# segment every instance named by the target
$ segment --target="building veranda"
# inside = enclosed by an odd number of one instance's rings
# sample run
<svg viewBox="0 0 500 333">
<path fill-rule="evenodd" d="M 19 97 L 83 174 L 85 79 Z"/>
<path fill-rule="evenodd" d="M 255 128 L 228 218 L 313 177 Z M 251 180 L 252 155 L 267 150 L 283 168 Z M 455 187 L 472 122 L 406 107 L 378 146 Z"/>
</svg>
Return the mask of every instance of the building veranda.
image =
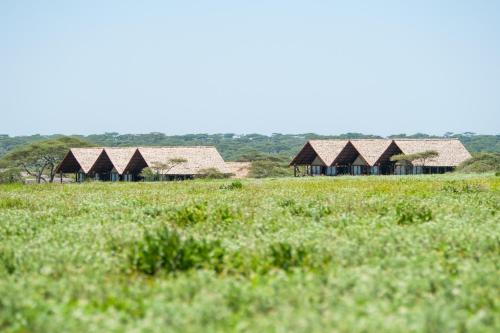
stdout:
<svg viewBox="0 0 500 333">
<path fill-rule="evenodd" d="M 323 175 L 327 176 L 346 175 L 392 175 L 445 173 L 451 171 L 461 163 L 472 156 L 458 139 L 358 139 L 354 140 L 309 140 L 289 164 L 294 167 L 295 176 L 309 175 L 316 176 Z M 432 152 L 433 156 L 429 158 L 417 158 L 411 161 L 399 162 L 391 159 L 395 156 L 419 156 L 426 152 Z"/>
</svg>

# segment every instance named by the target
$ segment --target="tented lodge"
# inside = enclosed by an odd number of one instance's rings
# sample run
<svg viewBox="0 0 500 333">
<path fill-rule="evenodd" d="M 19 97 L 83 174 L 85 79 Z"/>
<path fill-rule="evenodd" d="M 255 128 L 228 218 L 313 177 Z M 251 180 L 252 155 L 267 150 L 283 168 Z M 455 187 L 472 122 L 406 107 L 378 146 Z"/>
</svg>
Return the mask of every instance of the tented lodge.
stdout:
<svg viewBox="0 0 500 333">
<path fill-rule="evenodd" d="M 343 175 L 375 175 L 404 174 L 420 174 L 443 173 L 451 171 L 462 162 L 472 156 L 458 139 L 359 139 L 355 140 L 309 140 L 290 163 L 294 168 L 294 176 L 305 175 L 324 175 L 328 176 Z M 437 153 L 435 157 L 417 159 L 407 163 L 399 163 L 390 160 L 393 155 L 413 155 L 430 151 Z"/>
<path fill-rule="evenodd" d="M 56 171 L 61 174 L 75 174 L 76 181 L 80 182 L 88 178 L 105 181 L 134 181 L 141 180 L 140 173 L 145 167 L 155 168 L 163 180 L 189 179 L 208 169 L 215 169 L 224 174 L 230 174 L 228 167 L 215 147 L 203 146 L 181 146 L 177 147 L 113 147 L 91 148 L 72 148 L 58 166 Z"/>
</svg>

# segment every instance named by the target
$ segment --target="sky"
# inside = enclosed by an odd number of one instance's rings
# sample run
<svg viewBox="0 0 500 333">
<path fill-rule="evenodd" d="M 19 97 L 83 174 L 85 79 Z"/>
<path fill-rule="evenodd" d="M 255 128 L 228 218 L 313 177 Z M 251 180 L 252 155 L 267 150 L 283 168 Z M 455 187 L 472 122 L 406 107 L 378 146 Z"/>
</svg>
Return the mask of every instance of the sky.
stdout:
<svg viewBox="0 0 500 333">
<path fill-rule="evenodd" d="M 500 126 L 500 0 L 341 1 L 295 0 L 169 1 L 94 1 L 58 0 L 44 1 L 0 0 L 0 134 L 18 135 L 43 134 L 141 133 L 158 132 L 169 134 L 208 133 L 300 133 L 337 134 L 351 132 L 383 135 L 420 132 L 432 134 L 471 132 L 482 134 L 499 134 Z"/>
</svg>

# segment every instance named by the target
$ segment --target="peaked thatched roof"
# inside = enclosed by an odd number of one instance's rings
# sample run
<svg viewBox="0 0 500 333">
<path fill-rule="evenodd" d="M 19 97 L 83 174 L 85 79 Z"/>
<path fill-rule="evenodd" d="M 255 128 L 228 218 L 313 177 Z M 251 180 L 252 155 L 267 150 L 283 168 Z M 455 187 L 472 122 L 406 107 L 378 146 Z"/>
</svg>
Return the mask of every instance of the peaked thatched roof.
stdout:
<svg viewBox="0 0 500 333">
<path fill-rule="evenodd" d="M 374 166 L 382 155 L 388 148 L 393 141 L 389 139 L 358 139 L 356 140 L 350 140 L 350 141 L 359 153 L 364 160 L 366 161 L 369 166 Z"/>
<path fill-rule="evenodd" d="M 175 166 L 166 173 L 170 175 L 194 175 L 199 173 L 202 169 L 214 168 L 223 173 L 229 174 L 230 172 L 221 156 L 215 147 L 203 146 L 180 146 L 176 147 L 139 147 L 138 150 L 144 159 L 148 167 L 152 167 L 156 163 L 167 163 L 174 159 L 185 159 L 186 161 Z"/>
<path fill-rule="evenodd" d="M 104 148 L 105 153 L 106 153 L 117 172 L 121 175 L 122 174 L 132 158 L 132 157 L 137 150 L 137 148 L 125 147 L 116 147 L 110 148 L 106 147 L 108 148 Z"/>
<path fill-rule="evenodd" d="M 438 156 L 425 162 L 425 166 L 456 166 L 471 157 L 470 153 L 466 149 L 458 139 L 395 139 L 394 141 L 404 154 L 413 154 L 433 150 L 438 152 Z M 414 165 L 419 165 L 421 162 L 415 160 Z"/>
<path fill-rule="evenodd" d="M 103 150 L 103 148 L 71 148 L 70 150 L 56 168 L 56 172 L 77 172 L 81 169 L 85 174 L 89 171 Z"/>
<path fill-rule="evenodd" d="M 434 150 L 440 153 L 438 157 L 425 161 L 425 166 L 456 166 L 472 156 L 469 153 L 458 139 L 397 139 L 393 140 L 387 139 L 355 139 L 351 140 L 309 140 L 289 165 L 310 165 L 317 156 L 324 162 L 325 166 L 329 166 L 333 164 L 350 164 L 356 159 L 358 155 L 371 166 L 381 163 L 385 163 L 389 161 L 390 156 L 401 153 L 406 154 L 412 154 L 430 150 Z M 419 165 L 419 161 L 415 161 L 413 165 Z"/>
<path fill-rule="evenodd" d="M 330 166 L 335 159 L 348 143 L 348 140 L 309 140 L 304 146 L 301 150 L 292 161 L 289 165 L 295 165 L 293 164 L 301 165 L 310 164 L 317 156 L 326 166 Z"/>
</svg>

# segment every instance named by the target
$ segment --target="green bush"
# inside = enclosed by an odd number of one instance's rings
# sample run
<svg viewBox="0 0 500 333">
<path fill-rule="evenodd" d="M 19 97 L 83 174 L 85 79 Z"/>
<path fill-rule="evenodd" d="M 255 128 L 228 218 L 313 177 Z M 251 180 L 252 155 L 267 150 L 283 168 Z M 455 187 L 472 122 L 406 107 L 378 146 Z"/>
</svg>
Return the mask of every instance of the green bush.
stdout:
<svg viewBox="0 0 500 333">
<path fill-rule="evenodd" d="M 234 181 L 229 184 L 222 185 L 221 184 L 220 189 L 227 190 L 231 190 L 240 189 L 244 186 L 243 185 L 240 180 L 235 180 L 237 181 Z"/>
<path fill-rule="evenodd" d="M 291 199 L 286 199 L 279 202 L 280 206 L 287 209 L 292 215 L 297 216 L 312 217 L 316 221 L 323 217 L 330 215 L 332 211 L 330 207 L 318 201 L 312 201 L 308 203 L 302 204 L 298 204 L 295 200 Z"/>
<path fill-rule="evenodd" d="M 192 238 L 182 239 L 179 234 L 165 226 L 156 230 L 146 232 L 142 240 L 134 245 L 129 256 L 129 262 L 134 269 L 145 274 L 153 275 L 161 270 L 171 273 L 179 271 L 185 271 L 193 269 L 207 269 L 221 271 L 225 252 L 219 241 L 196 240 Z"/>
<path fill-rule="evenodd" d="M 303 246 L 294 247 L 288 243 L 280 242 L 281 243 L 272 244 L 270 247 L 269 256 L 271 263 L 272 267 L 280 268 L 287 271 L 294 267 L 301 267 L 306 263 L 308 255 L 308 250 Z"/>
<path fill-rule="evenodd" d="M 24 181 L 23 177 L 22 177 L 20 172 L 19 169 L 15 168 L 8 168 L 10 169 L 0 170 L 0 184 L 3 183 L 23 183 Z"/>
<path fill-rule="evenodd" d="M 188 204 L 174 211 L 170 218 L 178 225 L 181 226 L 187 226 L 196 224 L 201 222 L 205 222 L 208 217 L 207 206 L 207 202 L 199 202 L 197 203 Z"/>
<path fill-rule="evenodd" d="M 433 215 L 432 210 L 424 206 L 417 206 L 408 202 L 401 202 L 396 205 L 396 220 L 397 224 L 402 225 L 409 225 L 419 223 L 427 222 L 433 219 Z"/>
<path fill-rule="evenodd" d="M 7 274 L 12 274 L 16 271 L 17 263 L 17 259 L 13 250 L 4 248 L 0 248 L 0 273 L 3 269 Z"/>
<path fill-rule="evenodd" d="M 473 157 L 465 161 L 457 167 L 457 171 L 465 173 L 473 173 L 496 172 L 500 172 L 500 153 L 478 153 L 473 155 Z"/>
<path fill-rule="evenodd" d="M 482 186 L 478 184 L 474 184 L 466 182 L 447 182 L 442 186 L 442 190 L 445 192 L 454 193 L 476 193 L 484 190 Z"/>
</svg>

